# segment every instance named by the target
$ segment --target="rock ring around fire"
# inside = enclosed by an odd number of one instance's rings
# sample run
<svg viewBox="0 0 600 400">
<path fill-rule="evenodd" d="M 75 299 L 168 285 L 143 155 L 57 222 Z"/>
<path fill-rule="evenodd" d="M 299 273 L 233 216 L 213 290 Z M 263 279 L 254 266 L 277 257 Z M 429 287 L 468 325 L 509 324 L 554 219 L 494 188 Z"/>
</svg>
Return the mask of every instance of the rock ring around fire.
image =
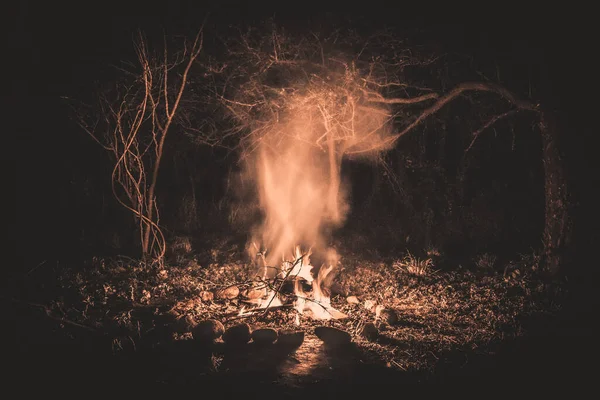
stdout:
<svg viewBox="0 0 600 400">
<path fill-rule="evenodd" d="M 285 330 L 280 332 L 277 341 L 277 345 L 287 350 L 292 350 L 297 348 L 301 346 L 304 340 L 305 336 L 304 331 L 291 331 Z"/>
<path fill-rule="evenodd" d="M 339 329 L 331 327 L 324 326 L 316 327 L 314 332 L 317 337 L 323 341 L 326 346 L 331 347 L 340 347 L 351 343 L 351 337 L 349 333 Z"/>
<path fill-rule="evenodd" d="M 206 343 L 207 342 L 211 342 L 220 337 L 224 334 L 225 330 L 223 324 L 219 321 L 213 319 L 210 319 L 199 322 L 192 330 L 192 335 L 194 339 L 200 342 Z"/>
<path fill-rule="evenodd" d="M 235 325 L 228 328 L 223 334 L 223 341 L 228 345 L 242 345 L 246 344 L 250 341 L 251 337 L 251 330 L 250 326 L 246 323 Z"/>
<path fill-rule="evenodd" d="M 251 336 L 254 343 L 258 345 L 271 345 L 276 341 L 278 337 L 278 333 L 275 329 L 269 328 L 261 328 L 253 331 Z"/>
</svg>

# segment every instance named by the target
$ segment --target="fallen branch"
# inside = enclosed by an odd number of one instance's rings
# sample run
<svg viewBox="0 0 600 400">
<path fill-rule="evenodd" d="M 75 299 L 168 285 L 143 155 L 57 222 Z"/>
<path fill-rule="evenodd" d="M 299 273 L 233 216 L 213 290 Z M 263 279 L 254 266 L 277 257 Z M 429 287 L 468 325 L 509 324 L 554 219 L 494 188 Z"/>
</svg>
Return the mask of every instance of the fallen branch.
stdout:
<svg viewBox="0 0 600 400">
<path fill-rule="evenodd" d="M 294 308 L 293 304 L 283 304 L 285 305 L 280 305 L 264 308 L 260 308 L 253 310 L 246 311 L 241 314 L 239 312 L 235 312 L 227 314 L 225 314 L 225 321 L 228 322 L 252 316 L 258 316 L 256 315 L 264 316 L 269 310 L 286 309 L 292 309 Z"/>
</svg>

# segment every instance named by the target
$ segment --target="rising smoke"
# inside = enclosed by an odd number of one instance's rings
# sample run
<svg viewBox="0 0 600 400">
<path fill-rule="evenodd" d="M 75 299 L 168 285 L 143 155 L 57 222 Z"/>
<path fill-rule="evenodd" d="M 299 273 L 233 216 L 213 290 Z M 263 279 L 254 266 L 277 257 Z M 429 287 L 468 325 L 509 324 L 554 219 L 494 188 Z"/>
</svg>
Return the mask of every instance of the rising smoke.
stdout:
<svg viewBox="0 0 600 400">
<path fill-rule="evenodd" d="M 280 264 L 283 259 L 292 259 L 295 246 L 310 247 L 316 252 L 326 253 L 330 230 L 344 223 L 348 210 L 347 189 L 341 176 L 342 159 L 350 154 L 361 157 L 372 157 L 387 149 L 392 135 L 392 114 L 379 91 L 381 87 L 373 84 L 375 78 L 372 69 L 360 70 L 353 61 L 344 62 L 338 52 L 335 61 L 327 62 L 321 51 L 310 53 L 319 56 L 316 60 L 307 55 L 296 42 L 273 36 L 273 44 L 277 52 L 273 54 L 268 44 L 254 47 L 245 42 L 238 54 L 245 54 L 245 58 L 237 65 L 236 72 L 239 84 L 224 103 L 230 115 L 243 133 L 241 156 L 243 181 L 251 181 L 255 188 L 262 220 L 254 229 L 248 248 L 252 256 L 258 248 L 267 250 L 266 262 L 273 267 Z"/>
<path fill-rule="evenodd" d="M 328 232 L 343 223 L 348 212 L 347 189 L 340 175 L 342 158 L 348 150 L 365 150 L 365 156 L 383 149 L 379 145 L 389 134 L 389 112 L 380 108 L 360 106 L 360 99 L 349 100 L 343 87 L 337 92 L 327 92 L 320 88 L 309 88 L 286 99 L 287 110 L 281 112 L 269 125 L 269 129 L 257 132 L 251 136 L 257 143 L 253 153 L 245 155 L 244 162 L 246 166 L 244 173 L 256 186 L 259 199 L 258 204 L 264 217 L 262 223 L 255 228 L 252 241 L 267 249 L 267 261 L 269 265 L 276 265 L 291 254 L 295 246 L 311 247 L 317 252 L 325 250 L 328 243 Z M 336 97 L 345 97 L 346 104 L 342 104 Z"/>
</svg>

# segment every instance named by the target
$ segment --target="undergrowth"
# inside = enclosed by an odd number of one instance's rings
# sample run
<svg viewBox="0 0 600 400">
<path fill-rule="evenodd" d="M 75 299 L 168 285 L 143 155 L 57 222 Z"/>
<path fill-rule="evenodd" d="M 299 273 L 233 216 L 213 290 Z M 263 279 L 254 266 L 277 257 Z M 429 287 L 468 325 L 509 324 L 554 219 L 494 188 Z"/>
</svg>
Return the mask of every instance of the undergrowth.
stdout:
<svg viewBox="0 0 600 400">
<path fill-rule="evenodd" d="M 94 259 L 89 268 L 68 270 L 61 277 L 63 296 L 49 307 L 52 312 L 77 324 L 99 330 L 112 337 L 110 352 L 126 351 L 126 347 L 117 344 L 127 341 L 135 343 L 135 349 L 158 346 L 167 342 L 191 339 L 190 328 L 199 321 L 210 318 L 219 319 L 226 327 L 245 321 L 255 327 L 302 330 L 310 334 L 315 326 L 324 325 L 336 327 L 349 332 L 368 358 L 402 370 L 431 370 L 443 353 L 458 350 L 494 351 L 494 345 L 508 337 L 517 337 L 525 333 L 522 322 L 530 316 L 557 312 L 564 289 L 560 284 L 548 284 L 537 275 L 534 255 L 509 262 L 504 268 L 490 268 L 490 255 L 479 258 L 472 268 L 458 266 L 452 270 L 437 270 L 432 258 L 419 259 L 409 253 L 396 260 L 366 260 L 348 250 L 344 252 L 331 287 L 332 306 L 348 315 L 344 320 L 317 321 L 304 316 L 298 318 L 294 309 L 280 309 L 241 318 L 237 315 L 244 302 L 244 292 L 250 287 L 249 275 L 250 267 L 243 254 L 227 248 L 213 249 L 201 259 L 214 261 L 201 265 L 193 251 L 186 245 L 176 265 L 149 264 L 124 258 L 110 260 Z M 240 295 L 233 299 L 216 298 L 214 292 L 233 285 L 240 289 Z M 367 340 L 361 333 L 364 325 L 373 322 L 380 332 L 377 340 Z"/>
</svg>

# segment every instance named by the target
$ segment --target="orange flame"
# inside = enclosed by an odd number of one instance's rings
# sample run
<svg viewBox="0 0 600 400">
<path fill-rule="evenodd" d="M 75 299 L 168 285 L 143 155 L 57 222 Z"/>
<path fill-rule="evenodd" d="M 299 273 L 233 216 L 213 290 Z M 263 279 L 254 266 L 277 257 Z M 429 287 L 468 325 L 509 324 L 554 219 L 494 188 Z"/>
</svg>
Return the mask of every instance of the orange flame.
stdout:
<svg viewBox="0 0 600 400">
<path fill-rule="evenodd" d="M 303 255 L 298 245 L 295 249 L 295 257 L 293 261 L 283 261 L 281 269 L 277 277 L 284 280 L 294 280 L 294 294 L 296 297 L 294 304 L 294 309 L 298 312 L 296 323 L 299 324 L 299 315 L 303 314 L 307 311 L 309 316 L 315 319 L 340 319 L 348 317 L 331 306 L 331 299 L 322 289 L 323 282 L 333 269 L 337 260 L 337 255 L 332 248 L 329 252 L 329 261 L 327 265 L 324 264 L 320 269 L 316 279 L 312 275 L 313 266 L 310 263 L 310 251 Z M 248 315 L 255 311 L 271 307 L 275 307 L 283 305 L 276 288 L 268 286 L 265 295 L 259 299 L 250 300 L 249 303 L 257 305 L 250 312 L 243 308 L 240 310 L 239 315 Z M 302 280 L 312 284 L 312 293 L 305 293 L 301 284 Z M 268 280 L 263 273 L 264 282 Z"/>
<path fill-rule="evenodd" d="M 330 229 L 344 222 L 348 210 L 346 187 L 341 177 L 341 163 L 345 154 L 355 153 L 367 158 L 385 149 L 385 140 L 391 132 L 391 113 L 384 105 L 373 103 L 371 98 L 346 81 L 353 77 L 344 75 L 341 80 L 330 83 L 292 83 L 293 89 L 282 91 L 280 102 L 267 102 L 271 107 L 257 109 L 256 114 L 242 113 L 251 131 L 244 143 L 245 174 L 256 185 L 260 209 L 265 217 L 253 232 L 251 243 L 259 243 L 270 251 L 266 255 L 262 253 L 262 265 L 258 275 L 260 279 L 271 280 L 283 274 L 305 280 L 313 285 L 311 296 L 307 297 L 296 282 L 297 301 L 295 306 L 299 313 L 309 310 L 314 317 L 329 319 L 333 313 L 329 298 L 322 290 L 322 282 L 331 272 L 336 263 L 328 263 L 320 269 L 317 277 L 313 278 L 309 257 L 300 255 L 298 245 L 323 253 L 327 251 Z M 276 301 L 271 290 L 259 303 L 264 307 Z M 293 262 L 282 261 L 294 247 Z"/>
</svg>

